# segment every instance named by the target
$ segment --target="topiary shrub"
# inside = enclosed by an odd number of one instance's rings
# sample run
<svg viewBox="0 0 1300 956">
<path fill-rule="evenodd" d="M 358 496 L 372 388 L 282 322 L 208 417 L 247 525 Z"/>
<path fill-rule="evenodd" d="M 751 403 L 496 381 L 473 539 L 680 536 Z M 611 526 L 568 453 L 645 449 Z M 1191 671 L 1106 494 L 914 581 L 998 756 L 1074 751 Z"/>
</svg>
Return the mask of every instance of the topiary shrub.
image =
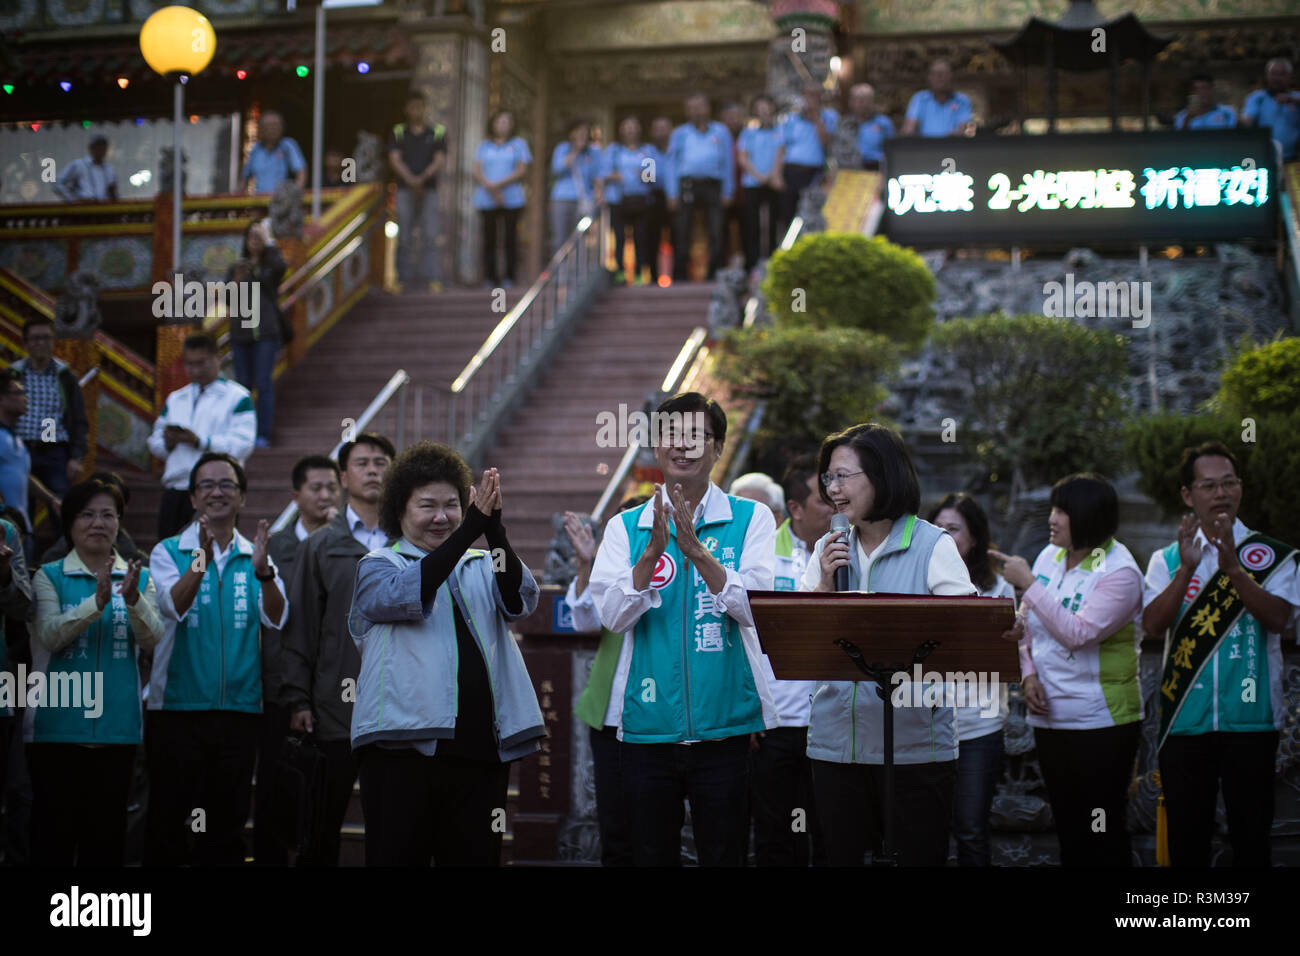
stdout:
<svg viewBox="0 0 1300 956">
<path fill-rule="evenodd" d="M 1288 412 L 1300 407 L 1300 337 L 1281 338 L 1262 346 L 1248 348 L 1237 355 L 1223 372 L 1219 389 L 1212 401 L 1214 407 L 1231 413 L 1255 417 L 1276 412 Z"/>
<path fill-rule="evenodd" d="M 883 238 L 849 234 L 821 233 L 800 237 L 789 250 L 778 251 L 771 256 L 761 292 L 776 324 L 823 329 L 840 326 L 883 334 L 904 347 L 916 347 L 923 343 L 931 328 L 934 314 L 932 306 L 936 291 L 934 278 L 919 255 L 910 249 L 896 245 Z"/>
</svg>

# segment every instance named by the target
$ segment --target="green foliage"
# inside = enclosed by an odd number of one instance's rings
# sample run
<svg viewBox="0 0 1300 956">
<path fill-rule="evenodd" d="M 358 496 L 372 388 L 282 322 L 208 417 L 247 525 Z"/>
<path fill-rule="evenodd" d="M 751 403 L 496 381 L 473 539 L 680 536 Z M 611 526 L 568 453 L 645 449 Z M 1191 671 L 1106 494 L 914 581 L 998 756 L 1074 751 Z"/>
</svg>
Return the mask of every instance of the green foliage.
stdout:
<svg viewBox="0 0 1300 956">
<path fill-rule="evenodd" d="M 1300 338 L 1291 337 L 1278 339 L 1266 345 L 1241 352 L 1223 372 L 1219 389 L 1213 400 L 1215 406 L 1231 413 L 1253 417 L 1300 408 Z"/>
<path fill-rule="evenodd" d="M 1188 418 L 1172 415 L 1152 416 L 1131 422 L 1125 429 L 1125 447 L 1130 460 L 1139 472 L 1138 489 L 1156 501 L 1166 517 L 1174 518 L 1187 510 L 1180 495 L 1179 463 L 1184 449 L 1211 440 L 1221 441 L 1238 459 L 1244 484 L 1239 517 L 1251 528 L 1292 544 L 1300 543 L 1300 512 L 1295 505 L 1296 476 L 1300 474 L 1300 407 L 1264 415 L 1255 420 L 1253 434 L 1242 426 L 1240 417 L 1219 415 Z"/>
<path fill-rule="evenodd" d="M 720 344 L 715 371 L 737 394 L 766 402 L 763 417 L 755 438 L 757 446 L 799 449 L 818 445 L 826 435 L 871 418 L 886 392 L 880 383 L 897 365 L 897 347 L 883 336 L 844 328 L 775 327 L 760 329 L 735 329 L 728 332 Z"/>
<path fill-rule="evenodd" d="M 841 326 L 882 334 L 905 347 L 916 347 L 923 343 L 933 324 L 934 278 L 920 257 L 912 250 L 894 244 L 883 238 L 848 234 L 822 233 L 803 236 L 788 250 L 773 253 L 761 290 L 777 326 L 809 326 L 819 329 Z"/>
<path fill-rule="evenodd" d="M 966 426 L 976 434 L 976 456 L 992 470 L 1013 469 L 1024 486 L 1050 483 L 1068 472 L 1095 470 L 1104 474 L 1116 473 L 1121 443 L 1126 346 L 1122 337 L 1041 315 L 1010 316 L 1000 314 L 949 321 L 937 329 L 932 340 L 937 350 L 950 354 L 959 374 L 971 385 L 971 407 Z"/>
</svg>

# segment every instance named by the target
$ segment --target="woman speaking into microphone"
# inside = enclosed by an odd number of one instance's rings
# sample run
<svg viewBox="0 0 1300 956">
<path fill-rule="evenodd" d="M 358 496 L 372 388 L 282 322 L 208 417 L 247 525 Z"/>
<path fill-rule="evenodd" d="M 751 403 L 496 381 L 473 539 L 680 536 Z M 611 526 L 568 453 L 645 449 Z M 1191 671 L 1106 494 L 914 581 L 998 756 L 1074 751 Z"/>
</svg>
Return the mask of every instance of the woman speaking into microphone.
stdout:
<svg viewBox="0 0 1300 956">
<path fill-rule="evenodd" d="M 900 435 L 882 424 L 858 424 L 823 441 L 819 456 L 822 498 L 850 523 L 848 531 L 831 531 L 816 544 L 801 586 L 805 591 L 835 591 L 837 571 L 847 572 L 847 591 L 972 596 L 977 592 L 951 535 L 917 516 L 921 496 L 915 468 Z M 883 828 L 883 709 L 875 682 L 821 682 L 813 696 L 807 750 L 813 769 L 814 789 L 831 865 L 862 866 L 867 848 L 879 851 Z M 894 721 L 895 792 L 893 802 L 893 842 L 900 865 L 939 866 L 946 864 L 956 771 L 957 741 L 953 701 L 945 698 L 940 706 L 898 707 Z"/>
</svg>

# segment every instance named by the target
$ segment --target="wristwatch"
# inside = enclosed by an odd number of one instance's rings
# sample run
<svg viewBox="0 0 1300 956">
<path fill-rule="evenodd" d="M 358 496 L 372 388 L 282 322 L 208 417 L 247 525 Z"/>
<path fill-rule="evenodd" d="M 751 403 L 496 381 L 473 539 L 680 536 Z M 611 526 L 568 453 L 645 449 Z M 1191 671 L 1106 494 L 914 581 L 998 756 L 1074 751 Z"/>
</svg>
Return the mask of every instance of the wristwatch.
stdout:
<svg viewBox="0 0 1300 956">
<path fill-rule="evenodd" d="M 268 572 L 265 576 L 255 571 L 255 577 L 258 581 L 267 582 L 273 580 L 275 576 L 275 571 Z"/>
</svg>

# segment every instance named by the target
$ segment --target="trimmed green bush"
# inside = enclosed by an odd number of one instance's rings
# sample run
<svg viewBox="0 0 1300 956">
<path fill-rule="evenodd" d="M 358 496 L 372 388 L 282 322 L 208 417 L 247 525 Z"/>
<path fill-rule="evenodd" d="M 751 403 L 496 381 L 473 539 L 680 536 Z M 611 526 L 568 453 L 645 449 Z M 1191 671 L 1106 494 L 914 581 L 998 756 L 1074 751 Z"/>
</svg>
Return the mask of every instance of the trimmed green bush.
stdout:
<svg viewBox="0 0 1300 956">
<path fill-rule="evenodd" d="M 1300 408 L 1300 338 L 1292 337 L 1278 339 L 1266 345 L 1249 349 L 1238 354 L 1223 372 L 1219 390 L 1212 401 L 1215 407 L 1236 414 L 1255 417 Z"/>
<path fill-rule="evenodd" d="M 788 250 L 778 251 L 772 255 L 761 291 L 777 326 L 787 325 L 820 329 L 841 326 L 882 334 L 906 348 L 919 347 L 931 330 L 936 289 L 933 276 L 917 253 L 882 238 L 848 234 L 824 233 L 803 236 Z"/>
<path fill-rule="evenodd" d="M 1123 337 L 1036 314 L 1012 316 L 1001 314 L 947 321 L 934 332 L 933 343 L 937 350 L 948 354 L 971 389 L 966 428 L 975 435 L 975 454 L 990 470 L 1013 474 L 1013 491 L 1052 482 L 1067 473 L 1094 470 L 1111 476 L 1117 471 L 1122 444 L 1121 424 L 1124 418 L 1125 344 Z"/>
<path fill-rule="evenodd" d="M 880 384 L 897 365 L 897 347 L 883 336 L 847 328 L 774 327 L 762 329 L 736 329 L 728 332 L 718 347 L 716 373 L 740 395 L 766 402 L 763 417 L 755 436 L 756 447 L 798 449 L 817 446 L 827 434 L 872 418 L 886 391 Z"/>
</svg>

